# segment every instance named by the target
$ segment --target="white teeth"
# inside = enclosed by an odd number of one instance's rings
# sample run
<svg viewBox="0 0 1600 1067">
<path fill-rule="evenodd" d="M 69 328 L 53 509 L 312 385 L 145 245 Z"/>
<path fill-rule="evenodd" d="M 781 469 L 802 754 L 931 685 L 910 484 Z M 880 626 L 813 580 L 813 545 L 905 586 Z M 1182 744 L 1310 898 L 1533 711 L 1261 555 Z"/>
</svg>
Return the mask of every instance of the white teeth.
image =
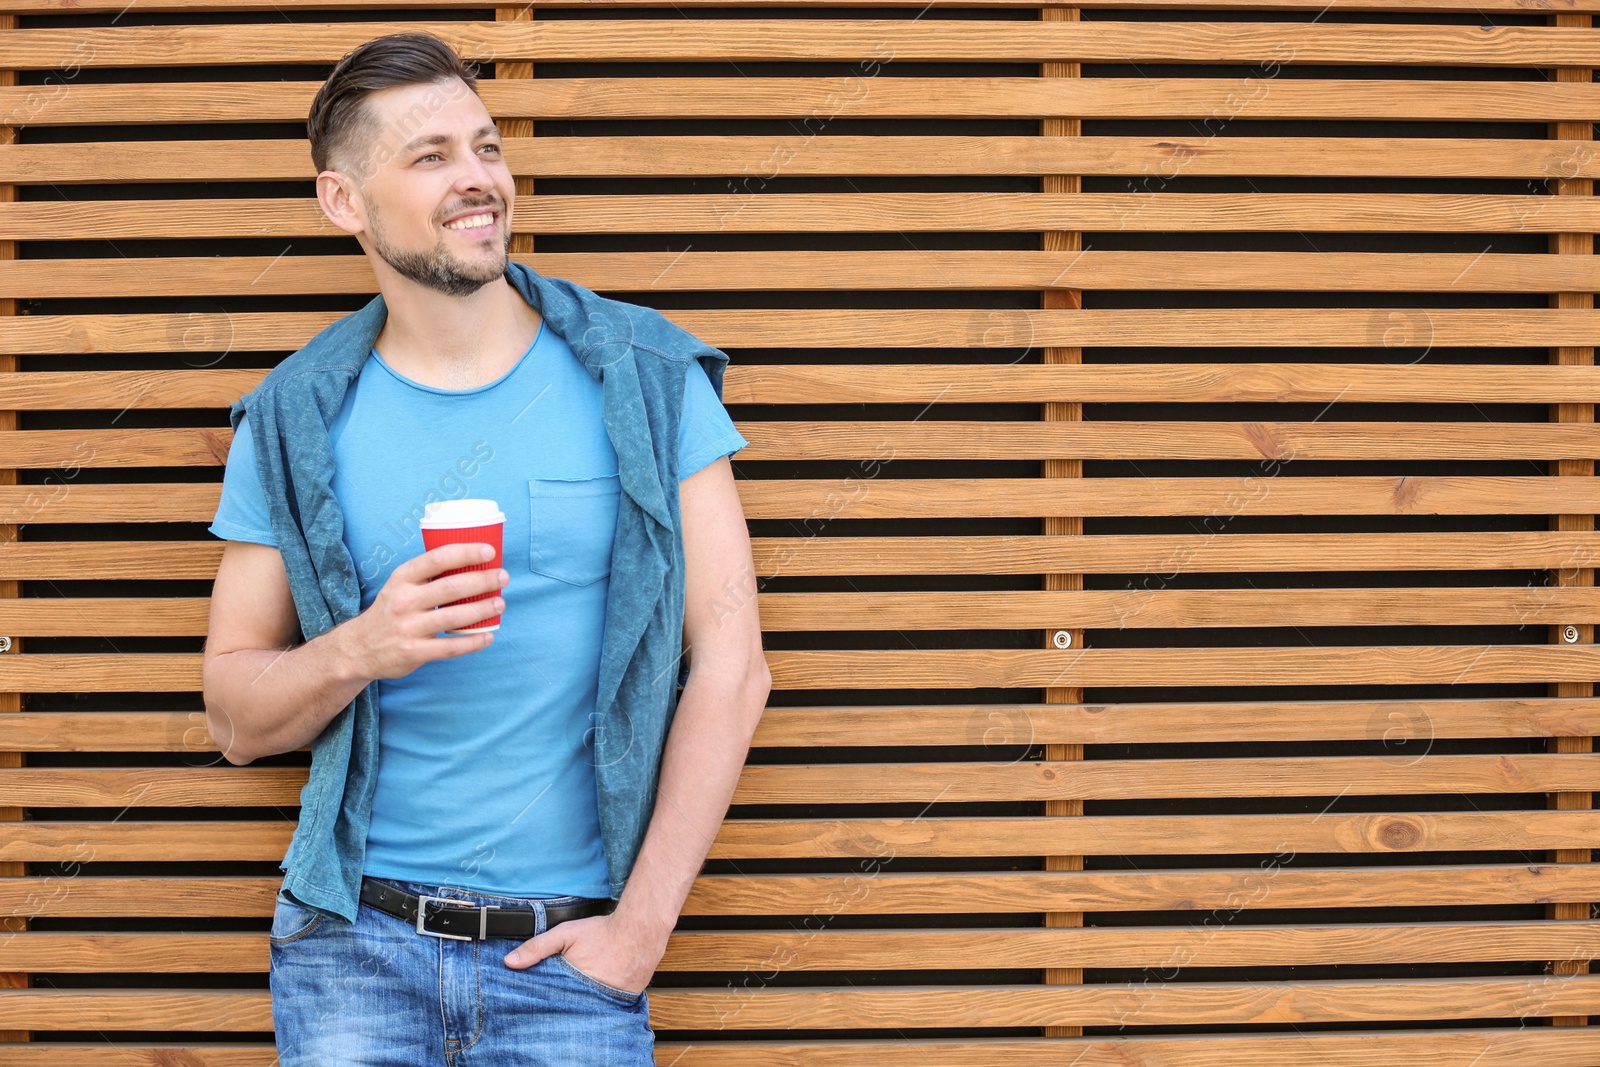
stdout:
<svg viewBox="0 0 1600 1067">
<path fill-rule="evenodd" d="M 491 214 L 482 214 L 468 217 L 445 224 L 446 228 L 461 229 L 490 225 L 495 217 Z"/>
</svg>

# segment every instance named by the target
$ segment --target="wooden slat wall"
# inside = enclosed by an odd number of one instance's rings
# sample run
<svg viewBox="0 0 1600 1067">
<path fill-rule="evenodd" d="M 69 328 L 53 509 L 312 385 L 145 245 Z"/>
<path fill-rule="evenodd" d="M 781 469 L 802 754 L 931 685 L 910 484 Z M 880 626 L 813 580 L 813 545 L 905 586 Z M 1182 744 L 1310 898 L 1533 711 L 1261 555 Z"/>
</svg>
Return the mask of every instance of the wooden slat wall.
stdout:
<svg viewBox="0 0 1600 1067">
<path fill-rule="evenodd" d="M 494 6 L 385 0 L 0 0 L 0 636 L 0 1000 L 0 1065 L 272 1065 L 265 931 L 308 754 L 230 767 L 204 733 L 198 661 L 219 545 L 206 535 L 229 442 L 225 405 L 374 286 L 363 257 L 316 210 L 302 123 L 315 86 L 344 51 L 379 32 L 422 25 L 479 59 L 519 186 L 513 254 L 537 269 L 656 307 L 732 353 L 725 399 L 751 445 L 735 463 L 755 543 L 774 692 L 730 813 L 650 990 L 660 1061 L 690 1067 L 919 1065 L 1596 1067 L 1599 996 L 1597 696 L 1595 336 L 1600 0 L 1122 0 L 1080 8 L 1001 0 L 828 0 L 785 7 L 744 0 Z"/>
</svg>

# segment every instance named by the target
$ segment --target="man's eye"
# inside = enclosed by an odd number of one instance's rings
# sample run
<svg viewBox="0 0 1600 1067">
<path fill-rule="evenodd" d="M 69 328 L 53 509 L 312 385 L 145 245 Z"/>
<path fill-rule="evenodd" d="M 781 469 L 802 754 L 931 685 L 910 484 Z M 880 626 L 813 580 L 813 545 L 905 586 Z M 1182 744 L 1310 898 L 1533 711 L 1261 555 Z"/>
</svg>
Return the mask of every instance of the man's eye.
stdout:
<svg viewBox="0 0 1600 1067">
<path fill-rule="evenodd" d="M 419 158 L 417 162 L 423 162 L 429 159 L 436 158 L 440 158 L 438 153 L 431 153 Z"/>
<path fill-rule="evenodd" d="M 487 144 L 482 147 L 494 152 L 500 152 L 500 146 L 496 144 Z"/>
</svg>

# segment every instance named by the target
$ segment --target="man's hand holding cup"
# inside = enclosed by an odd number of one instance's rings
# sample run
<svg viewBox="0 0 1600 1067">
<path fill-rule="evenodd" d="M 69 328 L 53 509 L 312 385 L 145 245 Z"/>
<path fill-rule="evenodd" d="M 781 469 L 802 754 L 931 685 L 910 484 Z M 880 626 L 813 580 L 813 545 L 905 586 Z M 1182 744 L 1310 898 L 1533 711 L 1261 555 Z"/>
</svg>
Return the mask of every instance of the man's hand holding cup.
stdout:
<svg viewBox="0 0 1600 1067">
<path fill-rule="evenodd" d="M 505 605 L 499 591 L 509 583 L 509 573 L 501 567 L 504 517 L 492 501 L 460 500 L 429 506 L 422 523 L 425 552 L 397 566 L 368 609 L 352 620 L 357 656 L 366 677 L 380 679 L 403 677 L 426 662 L 463 655 L 489 646 Z"/>
</svg>

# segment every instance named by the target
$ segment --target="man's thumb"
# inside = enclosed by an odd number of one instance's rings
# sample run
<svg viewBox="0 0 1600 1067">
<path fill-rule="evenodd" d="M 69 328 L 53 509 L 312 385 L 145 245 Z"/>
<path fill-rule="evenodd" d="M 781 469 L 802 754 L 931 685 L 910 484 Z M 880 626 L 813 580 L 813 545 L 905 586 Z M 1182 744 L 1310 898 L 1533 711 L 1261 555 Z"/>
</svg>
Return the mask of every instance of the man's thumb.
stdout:
<svg viewBox="0 0 1600 1067">
<path fill-rule="evenodd" d="M 546 945 L 536 938 L 523 943 L 506 955 L 505 962 L 508 966 L 519 968 L 532 966 L 556 950 L 553 946 Z"/>
</svg>

